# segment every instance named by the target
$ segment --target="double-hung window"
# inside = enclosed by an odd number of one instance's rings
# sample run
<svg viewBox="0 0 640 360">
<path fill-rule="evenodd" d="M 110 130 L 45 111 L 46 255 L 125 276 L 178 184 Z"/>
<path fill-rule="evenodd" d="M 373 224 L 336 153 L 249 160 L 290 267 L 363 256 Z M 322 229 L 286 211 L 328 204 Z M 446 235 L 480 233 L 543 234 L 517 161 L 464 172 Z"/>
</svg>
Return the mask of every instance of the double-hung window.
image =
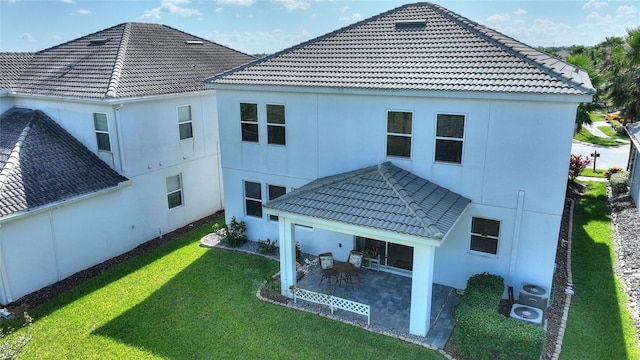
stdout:
<svg viewBox="0 0 640 360">
<path fill-rule="evenodd" d="M 244 181 L 245 212 L 247 216 L 250 216 L 262 218 L 262 187 L 261 183 L 252 182 L 248 181 Z"/>
<path fill-rule="evenodd" d="M 497 256 L 500 227 L 500 221 L 475 217 L 472 217 L 470 250 L 495 255 Z"/>
<path fill-rule="evenodd" d="M 278 105 L 266 104 L 267 116 L 267 132 L 268 144 L 286 145 L 286 141 L 285 110 L 285 105 Z"/>
<path fill-rule="evenodd" d="M 105 151 L 111 151 L 110 138 L 107 118 L 107 114 L 103 113 L 93 113 L 94 127 L 95 128 L 98 150 Z"/>
<path fill-rule="evenodd" d="M 286 193 L 286 188 L 283 186 L 272 185 L 268 185 L 268 200 L 273 200 L 278 198 Z M 274 221 L 278 221 L 278 216 L 274 215 L 270 215 L 268 220 Z"/>
<path fill-rule="evenodd" d="M 177 107 L 179 132 L 180 140 L 188 139 L 193 137 L 191 106 L 189 105 L 186 105 Z"/>
<path fill-rule="evenodd" d="M 169 209 L 179 206 L 183 204 L 182 188 L 182 184 L 181 175 L 180 174 L 166 178 L 167 197 Z"/>
<path fill-rule="evenodd" d="M 410 112 L 388 111 L 387 118 L 387 156 L 411 158 L 412 127 L 412 120 L 413 114 Z"/>
<path fill-rule="evenodd" d="M 438 113 L 436 121 L 435 157 L 435 161 L 461 164 L 462 162 L 463 144 L 465 115 L 439 114 Z"/>
<path fill-rule="evenodd" d="M 259 142 L 258 127 L 258 117 L 257 104 L 253 103 L 240 103 L 241 123 L 242 141 L 253 142 Z"/>
</svg>

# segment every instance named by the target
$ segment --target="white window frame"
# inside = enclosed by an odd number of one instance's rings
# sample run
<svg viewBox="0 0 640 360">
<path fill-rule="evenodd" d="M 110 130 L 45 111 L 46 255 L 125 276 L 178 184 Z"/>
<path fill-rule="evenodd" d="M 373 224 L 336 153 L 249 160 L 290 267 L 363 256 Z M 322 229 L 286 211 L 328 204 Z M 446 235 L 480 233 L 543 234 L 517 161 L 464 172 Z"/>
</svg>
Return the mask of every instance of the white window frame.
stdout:
<svg viewBox="0 0 640 360">
<path fill-rule="evenodd" d="M 107 113 L 98 112 L 94 112 L 93 115 L 94 128 L 96 135 L 96 142 L 98 151 L 108 152 L 112 152 L 111 142 L 110 141 L 110 137 L 108 115 Z M 98 129 L 96 122 L 96 115 L 104 115 L 105 119 L 105 124 L 107 128 L 107 131 Z M 100 147 L 99 134 L 103 134 L 107 136 L 108 143 L 109 147 L 109 149 L 101 149 Z"/>
<path fill-rule="evenodd" d="M 244 210 L 245 216 L 255 218 L 263 218 L 264 214 L 262 210 L 263 198 L 264 189 L 263 188 L 262 183 L 254 181 L 243 180 L 242 184 L 243 186 L 242 191 L 243 189 L 244 205 Z M 260 198 L 249 197 L 246 190 L 247 188 L 247 183 L 257 184 L 260 188 Z M 247 205 L 248 201 L 251 201 L 260 204 L 260 217 L 253 214 L 249 214 Z"/>
<path fill-rule="evenodd" d="M 414 111 L 402 110 L 386 110 L 385 123 L 386 134 L 385 139 L 385 156 L 390 158 L 403 159 L 411 159 L 413 154 L 413 131 L 415 115 Z M 406 113 L 411 114 L 411 126 L 409 134 L 403 133 L 389 132 L 389 114 L 393 112 L 394 113 Z M 408 138 L 411 144 L 409 151 L 409 156 L 395 155 L 390 155 L 388 150 L 389 142 L 389 136 L 403 137 Z"/>
<path fill-rule="evenodd" d="M 435 163 L 443 164 L 456 165 L 462 165 L 464 161 L 465 138 L 466 130 L 467 114 L 448 112 L 437 112 L 436 115 L 434 125 L 435 123 L 434 136 L 435 134 L 433 157 Z M 438 125 L 438 115 L 455 116 L 463 116 L 463 133 L 461 138 L 455 137 L 439 136 L 437 135 Z M 436 158 L 437 154 L 437 144 L 439 140 L 450 141 L 454 141 L 461 142 L 462 146 L 460 156 L 460 162 L 447 161 L 443 160 L 439 160 Z"/>
<path fill-rule="evenodd" d="M 477 255 L 494 258 L 497 258 L 499 254 L 500 241 L 500 237 L 502 230 L 502 221 L 498 219 L 495 219 L 482 216 L 471 216 L 470 233 L 469 237 L 468 250 L 471 253 Z M 473 220 L 474 218 L 491 221 L 494 221 L 498 223 L 498 236 L 484 234 L 473 232 Z M 472 249 L 473 236 L 494 240 L 496 241 L 496 254 Z"/>
<path fill-rule="evenodd" d="M 167 196 L 167 201 L 168 207 L 169 209 L 173 209 L 179 207 L 184 206 L 184 193 L 183 191 L 184 187 L 181 173 L 178 174 L 174 175 L 173 175 L 166 178 L 165 180 Z M 177 189 L 169 189 L 167 182 L 171 179 L 176 177 L 178 178 L 179 186 Z M 179 193 L 180 197 L 180 203 L 177 205 L 171 206 L 171 203 L 169 197 L 174 194 L 177 194 L 175 193 Z"/>
<path fill-rule="evenodd" d="M 267 201 L 270 201 L 276 199 L 281 196 L 285 195 L 287 193 L 286 188 L 286 186 L 284 186 L 272 184 L 267 183 Z M 277 197 L 271 197 L 271 187 L 276 187 L 284 189 L 284 193 L 281 195 Z M 270 220 L 268 221 L 273 221 L 277 222 L 279 219 L 277 215 L 269 214 L 268 219 Z"/>
<path fill-rule="evenodd" d="M 180 105 L 176 106 L 176 117 L 178 121 L 178 137 L 181 140 L 193 139 L 193 113 L 191 108 L 191 104 L 187 104 L 185 105 Z M 180 108 L 188 108 L 189 110 L 189 120 L 184 120 L 180 121 Z M 190 133 L 191 131 L 191 136 L 183 138 L 181 129 L 183 125 L 189 125 Z"/>
<path fill-rule="evenodd" d="M 265 106 L 266 128 L 267 128 L 267 144 L 272 145 L 287 146 L 287 132 L 286 130 L 287 108 L 285 104 L 267 103 Z M 283 108 L 284 116 L 284 123 L 275 123 L 269 122 L 269 115 L 268 117 L 269 112 L 268 110 L 269 106 L 280 106 Z M 284 143 L 274 143 L 270 142 L 269 135 L 269 130 L 271 126 L 276 128 L 281 127 L 284 129 Z"/>
<path fill-rule="evenodd" d="M 239 104 L 240 115 L 239 113 L 241 128 L 241 136 L 240 138 L 241 142 L 254 143 L 260 143 L 260 135 L 259 112 L 259 107 L 257 102 L 242 101 Z M 251 120 L 243 120 L 242 108 L 243 104 L 246 104 L 255 106 L 255 110 L 256 116 L 255 121 Z M 255 126 L 257 140 L 245 140 L 243 136 L 244 132 L 243 127 L 244 125 L 248 125 Z"/>
</svg>

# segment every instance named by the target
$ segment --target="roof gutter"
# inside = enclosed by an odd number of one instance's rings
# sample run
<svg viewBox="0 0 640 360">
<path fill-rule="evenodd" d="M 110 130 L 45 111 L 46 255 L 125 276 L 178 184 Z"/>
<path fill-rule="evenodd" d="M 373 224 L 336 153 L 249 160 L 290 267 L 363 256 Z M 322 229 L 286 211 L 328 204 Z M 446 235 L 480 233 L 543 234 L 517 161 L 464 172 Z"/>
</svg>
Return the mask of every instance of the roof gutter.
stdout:
<svg viewBox="0 0 640 360">
<path fill-rule="evenodd" d="M 8 92 L 8 96 L 17 98 L 38 99 L 60 101 L 91 104 L 110 104 L 115 106 L 120 104 L 124 104 L 145 101 L 172 99 L 183 97 L 198 96 L 206 94 L 211 94 L 213 89 L 206 89 L 200 91 L 180 93 L 146 96 L 142 96 L 125 98 L 87 98 L 63 96 L 35 94 L 19 93 L 14 91 Z"/>
<path fill-rule="evenodd" d="M 132 185 L 131 179 L 119 183 L 115 186 L 90 193 L 67 199 L 54 202 L 30 210 L 24 211 L 6 216 L 0 218 L 0 226 L 7 223 L 35 214 L 46 212 L 60 207 L 69 205 L 96 197 L 104 195 L 121 190 Z"/>
</svg>

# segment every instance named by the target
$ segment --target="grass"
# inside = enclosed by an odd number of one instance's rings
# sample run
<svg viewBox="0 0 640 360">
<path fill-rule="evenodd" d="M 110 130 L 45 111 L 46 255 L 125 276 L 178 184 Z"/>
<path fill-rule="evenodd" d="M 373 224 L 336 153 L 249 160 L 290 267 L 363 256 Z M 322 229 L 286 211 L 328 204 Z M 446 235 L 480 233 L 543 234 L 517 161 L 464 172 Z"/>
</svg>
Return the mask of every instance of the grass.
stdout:
<svg viewBox="0 0 640 360">
<path fill-rule="evenodd" d="M 601 113 L 591 112 L 589 114 L 589 118 L 590 118 L 592 122 L 601 121 L 605 121 L 605 114 Z"/>
<path fill-rule="evenodd" d="M 605 178 L 605 174 L 604 174 L 606 170 L 589 168 L 585 168 L 580 174 L 580 176 L 592 177 L 601 178 Z"/>
<path fill-rule="evenodd" d="M 610 215 L 607 205 L 606 183 L 588 182 L 586 193 L 575 207 L 573 229 L 573 253 L 572 259 L 573 277 L 576 294 L 570 310 L 560 359 L 639 359 L 640 355 L 631 318 L 626 306 L 627 299 L 620 281 L 614 273 L 615 255 Z"/>
<path fill-rule="evenodd" d="M 629 136 L 626 133 L 626 132 L 622 135 L 619 134 L 610 127 L 612 126 L 599 126 L 598 129 L 599 129 L 608 136 L 618 139 L 625 140 L 629 140 Z"/>
<path fill-rule="evenodd" d="M 355 358 L 398 359 L 400 354 L 403 359 L 444 359 L 438 352 L 315 315 L 293 310 L 261 301 L 255 297 L 255 284 L 267 279 L 278 270 L 278 262 L 253 255 L 199 247 L 199 239 L 212 230 L 209 225 L 197 229 L 166 245 L 114 267 L 74 289 L 31 311 L 30 315 L 35 319 L 31 326 L 19 330 L 11 336 L 29 334 L 34 336 L 20 355 L 21 359 L 272 359 L 307 358 L 322 359 Z"/>
<path fill-rule="evenodd" d="M 595 145 L 606 146 L 619 146 L 623 144 L 618 141 L 611 139 L 598 137 L 592 134 L 586 129 L 583 127 L 580 131 L 574 134 L 574 139 L 583 142 L 590 143 Z"/>
</svg>

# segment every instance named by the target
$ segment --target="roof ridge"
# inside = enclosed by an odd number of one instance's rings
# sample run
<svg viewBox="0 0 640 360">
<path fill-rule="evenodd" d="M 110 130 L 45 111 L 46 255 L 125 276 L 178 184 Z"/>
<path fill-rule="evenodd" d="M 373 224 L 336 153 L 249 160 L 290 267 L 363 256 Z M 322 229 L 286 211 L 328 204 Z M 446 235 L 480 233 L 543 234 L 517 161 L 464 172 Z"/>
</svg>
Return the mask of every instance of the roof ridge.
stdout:
<svg viewBox="0 0 640 360">
<path fill-rule="evenodd" d="M 534 51 L 548 58 L 564 64 L 573 68 L 573 71 L 580 72 L 581 68 L 560 59 L 552 56 L 523 43 L 509 36 L 471 20 L 463 16 L 453 12 L 437 4 L 428 3 L 431 8 L 482 38 L 503 49 L 513 56 L 517 57 L 543 71 L 552 73 L 570 85 L 574 86 L 583 91 L 590 94 L 595 94 L 595 89 L 586 87 L 582 83 L 578 83 L 574 80 L 557 71 L 552 67 L 547 65 L 516 49 L 516 47 L 523 47 Z M 506 41 L 498 39 L 498 37 L 503 37 Z M 507 42 L 514 43 L 511 47 Z"/>
<path fill-rule="evenodd" d="M 119 83 L 123 68 L 127 50 L 129 40 L 131 31 L 131 23 L 124 23 L 124 28 L 123 33 L 120 40 L 120 45 L 116 57 L 114 66 L 105 97 L 108 98 L 115 98 L 116 96 Z"/>
<path fill-rule="evenodd" d="M 443 235 L 437 228 L 425 212 L 424 212 L 413 198 L 399 183 L 391 173 L 389 167 L 394 166 L 391 162 L 388 161 L 378 165 L 377 170 L 381 176 L 393 190 L 402 201 L 408 209 L 422 225 L 427 232 L 435 239 L 442 239 Z"/>
<path fill-rule="evenodd" d="M 4 166 L 0 172 L 0 193 L 2 193 L 6 180 L 15 167 L 19 160 L 22 147 L 33 126 L 35 122 L 39 117 L 38 111 L 32 111 L 31 118 L 25 127 L 22 131 L 15 144 Z"/>
</svg>

